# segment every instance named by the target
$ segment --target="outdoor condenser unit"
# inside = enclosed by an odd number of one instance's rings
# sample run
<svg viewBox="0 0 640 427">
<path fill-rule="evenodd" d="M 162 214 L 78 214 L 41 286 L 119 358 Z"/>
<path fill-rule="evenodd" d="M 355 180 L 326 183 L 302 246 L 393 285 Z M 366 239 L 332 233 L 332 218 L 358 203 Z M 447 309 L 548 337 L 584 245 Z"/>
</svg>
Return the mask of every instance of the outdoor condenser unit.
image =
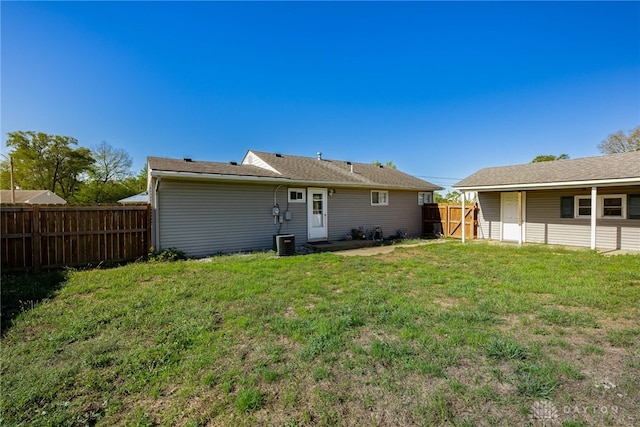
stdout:
<svg viewBox="0 0 640 427">
<path fill-rule="evenodd" d="M 292 234 L 284 234 L 280 235 L 276 235 L 276 252 L 278 256 L 288 256 L 295 255 L 295 236 Z"/>
</svg>

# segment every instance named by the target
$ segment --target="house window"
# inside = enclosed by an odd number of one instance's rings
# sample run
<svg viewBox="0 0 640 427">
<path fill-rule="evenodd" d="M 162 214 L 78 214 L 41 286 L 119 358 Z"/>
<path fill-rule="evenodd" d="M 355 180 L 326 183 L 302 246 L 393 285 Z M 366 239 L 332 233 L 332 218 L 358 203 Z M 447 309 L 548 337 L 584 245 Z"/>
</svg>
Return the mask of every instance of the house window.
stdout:
<svg viewBox="0 0 640 427">
<path fill-rule="evenodd" d="M 289 188 L 288 193 L 288 201 L 291 203 L 302 203 L 306 202 L 306 198 L 305 196 L 306 192 L 304 189 L 296 188 Z"/>
<path fill-rule="evenodd" d="M 561 196 L 561 201 L 560 218 L 574 218 L 574 197 L 570 196 Z"/>
<path fill-rule="evenodd" d="M 591 196 L 575 196 L 575 218 L 587 218 L 591 216 Z"/>
<path fill-rule="evenodd" d="M 384 191 L 374 190 L 372 191 L 371 192 L 371 205 L 374 206 L 386 206 L 389 204 L 388 195 L 388 191 Z"/>
<path fill-rule="evenodd" d="M 599 198 L 599 217 L 604 218 L 617 218 L 624 219 L 626 216 L 626 195 L 604 195 Z"/>
<path fill-rule="evenodd" d="M 636 195 L 628 195 L 628 214 L 627 219 L 640 219 L 640 194 Z"/>
<path fill-rule="evenodd" d="M 433 203 L 433 194 L 430 192 L 418 192 L 418 205 L 428 204 Z"/>
<path fill-rule="evenodd" d="M 597 218 L 624 219 L 626 218 L 626 203 L 627 199 L 625 195 L 599 195 L 597 198 Z M 591 196 L 575 196 L 575 218 L 587 218 L 591 217 Z"/>
</svg>

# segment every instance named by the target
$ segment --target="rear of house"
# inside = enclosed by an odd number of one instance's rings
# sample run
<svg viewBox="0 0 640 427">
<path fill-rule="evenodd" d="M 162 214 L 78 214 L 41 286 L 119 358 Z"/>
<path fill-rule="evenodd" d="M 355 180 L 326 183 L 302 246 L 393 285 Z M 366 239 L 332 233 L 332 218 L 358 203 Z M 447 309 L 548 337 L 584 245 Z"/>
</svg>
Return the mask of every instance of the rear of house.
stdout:
<svg viewBox="0 0 640 427">
<path fill-rule="evenodd" d="M 640 251 L 640 151 L 585 158 L 482 169 L 453 186 L 462 191 L 476 191 L 478 195 L 479 216 L 478 221 L 478 238 L 505 241 L 556 244 L 606 249 L 620 249 Z"/>
<path fill-rule="evenodd" d="M 149 169 L 149 195 L 153 213 L 153 245 L 158 250 L 175 247 L 192 256 L 205 256 L 217 253 L 267 249 L 272 247 L 275 234 L 294 234 L 297 246 L 308 242 L 344 239 L 354 227 L 369 230 L 380 227 L 387 236 L 400 231 L 418 237 L 421 233 L 421 203 L 432 201 L 433 193 L 439 187 L 394 169 L 365 164 L 305 157 L 249 151 L 241 163 L 222 163 L 149 157 L 148 161 Z"/>
</svg>

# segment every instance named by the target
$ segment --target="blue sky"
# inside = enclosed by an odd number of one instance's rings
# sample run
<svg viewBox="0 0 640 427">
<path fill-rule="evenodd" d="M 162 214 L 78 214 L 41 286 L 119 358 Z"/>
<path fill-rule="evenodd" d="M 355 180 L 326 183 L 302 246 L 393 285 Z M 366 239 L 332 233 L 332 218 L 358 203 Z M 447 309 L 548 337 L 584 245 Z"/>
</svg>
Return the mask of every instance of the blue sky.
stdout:
<svg viewBox="0 0 640 427">
<path fill-rule="evenodd" d="M 640 2 L 514 2 L 408 2 L 404 3 L 370 2 L 257 2 L 1 2 L 1 129 L 4 142 L 8 131 L 29 130 L 72 136 L 89 149 L 103 141 L 129 152 L 138 171 L 149 155 L 217 161 L 240 161 L 248 149 L 311 156 L 320 150 L 326 158 L 360 162 L 393 161 L 399 169 L 446 187 L 483 167 L 530 162 L 536 155 L 568 153 L 573 158 L 599 154 L 596 146 L 611 133 L 640 126 Z"/>
</svg>

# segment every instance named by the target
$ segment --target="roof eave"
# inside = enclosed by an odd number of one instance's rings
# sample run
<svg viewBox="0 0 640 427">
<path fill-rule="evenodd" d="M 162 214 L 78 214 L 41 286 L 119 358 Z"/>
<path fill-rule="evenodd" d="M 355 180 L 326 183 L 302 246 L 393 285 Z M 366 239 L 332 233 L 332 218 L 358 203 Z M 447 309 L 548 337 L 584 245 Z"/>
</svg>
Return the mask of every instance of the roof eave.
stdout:
<svg viewBox="0 0 640 427">
<path fill-rule="evenodd" d="M 232 182 L 277 183 L 281 184 L 284 182 L 294 185 L 319 186 L 324 187 L 333 186 L 347 188 L 376 188 L 390 190 L 432 191 L 442 190 L 442 188 L 437 186 L 429 187 L 388 185 L 371 183 L 359 183 L 303 180 L 299 180 L 283 177 L 272 177 L 241 175 L 236 175 L 205 173 L 172 171 L 156 170 L 151 169 L 149 172 L 152 177 L 166 177 L 180 179 L 213 180 Z"/>
<path fill-rule="evenodd" d="M 493 191 L 506 191 L 529 190 L 571 189 L 571 188 L 594 187 L 608 187 L 626 185 L 640 185 L 640 177 L 634 177 L 632 178 L 627 178 L 603 180 L 573 181 L 541 183 L 523 183 L 511 184 L 489 185 L 454 185 L 453 188 L 462 191 L 476 191 L 480 192 Z"/>
</svg>

